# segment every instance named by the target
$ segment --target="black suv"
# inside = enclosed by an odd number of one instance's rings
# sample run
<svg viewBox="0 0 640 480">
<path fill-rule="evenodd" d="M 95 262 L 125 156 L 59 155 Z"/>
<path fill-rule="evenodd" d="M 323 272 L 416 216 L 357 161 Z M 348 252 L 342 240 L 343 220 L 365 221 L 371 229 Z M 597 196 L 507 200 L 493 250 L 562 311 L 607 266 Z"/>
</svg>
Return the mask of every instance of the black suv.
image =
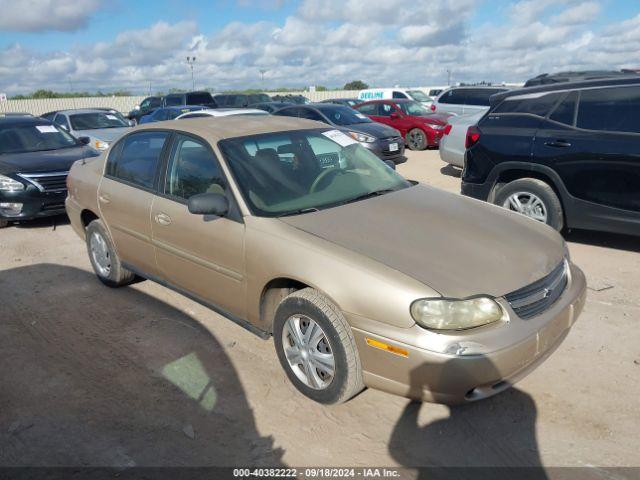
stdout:
<svg viewBox="0 0 640 480">
<path fill-rule="evenodd" d="M 127 118 L 134 121 L 136 124 L 140 122 L 140 118 L 163 106 L 163 97 L 159 96 L 152 96 L 146 98 L 135 108 L 128 113 Z M 41 117 L 51 120 L 53 119 L 46 117 L 47 113 Z M 49 112 L 54 114 L 57 112 Z"/>
<path fill-rule="evenodd" d="M 163 107 L 181 106 L 185 105 L 194 106 L 205 106 L 211 108 L 217 108 L 218 104 L 210 93 L 205 91 L 194 91 L 196 92 L 174 93 L 166 95 L 163 102 Z"/>
<path fill-rule="evenodd" d="M 560 230 L 564 227 L 597 230 L 640 235 L 640 78 L 625 78 L 564 83 L 516 90 L 492 96 L 490 111 L 467 134 L 467 148 L 462 179 L 462 193 L 520 212 Z"/>
</svg>

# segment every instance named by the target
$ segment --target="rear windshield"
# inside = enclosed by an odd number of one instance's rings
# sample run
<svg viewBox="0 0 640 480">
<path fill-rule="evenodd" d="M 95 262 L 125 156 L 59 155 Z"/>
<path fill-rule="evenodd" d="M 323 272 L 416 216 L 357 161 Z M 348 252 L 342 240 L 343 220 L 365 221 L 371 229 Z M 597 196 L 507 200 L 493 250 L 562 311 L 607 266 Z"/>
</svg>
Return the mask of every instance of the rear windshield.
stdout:
<svg viewBox="0 0 640 480">
<path fill-rule="evenodd" d="M 69 116 L 70 122 L 73 130 L 90 130 L 95 129 L 118 128 L 130 126 L 121 116 L 108 112 L 95 112 L 91 113 L 74 114 Z"/>
<path fill-rule="evenodd" d="M 40 125 L 12 125 L 0 127 L 0 154 L 21 153 L 55 150 L 77 146 L 77 141 L 71 135 L 55 125 L 49 124 L 42 124 Z"/>
<path fill-rule="evenodd" d="M 268 95 L 264 94 L 249 94 L 248 97 L 249 104 L 262 103 L 269 102 L 272 100 L 271 99 Z"/>
<path fill-rule="evenodd" d="M 491 113 L 515 113 L 530 114 L 545 117 L 550 111 L 564 93 L 551 93 L 541 96 L 532 98 L 526 95 L 512 97 L 508 97 L 501 102 Z"/>
<path fill-rule="evenodd" d="M 334 107 L 324 107 L 320 110 L 333 124 L 341 126 L 365 123 L 373 123 L 370 119 L 364 115 L 356 111 L 349 107 L 338 105 Z"/>
<path fill-rule="evenodd" d="M 200 105 L 209 104 L 214 102 L 213 97 L 207 92 L 196 93 L 188 94 L 186 99 L 188 105 Z"/>
<path fill-rule="evenodd" d="M 423 92 L 419 90 L 409 90 L 407 93 L 410 95 L 412 99 L 421 102 L 431 102 L 431 98 L 430 98 Z"/>
</svg>

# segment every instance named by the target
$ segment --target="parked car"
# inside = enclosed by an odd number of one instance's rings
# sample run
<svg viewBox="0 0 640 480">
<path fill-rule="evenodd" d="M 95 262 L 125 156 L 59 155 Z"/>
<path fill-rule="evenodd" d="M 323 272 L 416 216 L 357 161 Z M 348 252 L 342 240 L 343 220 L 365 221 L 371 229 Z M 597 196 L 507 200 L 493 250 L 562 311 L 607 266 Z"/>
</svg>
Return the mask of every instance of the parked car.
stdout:
<svg viewBox="0 0 640 480">
<path fill-rule="evenodd" d="M 432 101 L 433 102 L 441 93 L 451 87 L 447 86 L 444 86 L 442 87 L 433 87 L 429 88 L 427 95 Z"/>
<path fill-rule="evenodd" d="M 375 88 L 371 89 L 361 90 L 358 95 L 358 100 L 362 102 L 374 100 L 382 100 L 405 99 L 413 100 L 419 102 L 428 107 L 432 104 L 432 99 L 427 96 L 423 91 L 415 89 L 387 88 Z"/>
<path fill-rule="evenodd" d="M 524 87 L 544 85 L 556 83 L 581 81 L 611 78 L 620 78 L 626 76 L 635 75 L 637 79 L 637 73 L 631 70 L 609 71 L 569 71 L 552 73 L 552 74 L 547 73 L 541 74 L 526 81 Z"/>
<path fill-rule="evenodd" d="M 480 111 L 485 112 L 489 109 L 490 102 L 489 100 L 492 95 L 508 91 L 506 87 L 478 86 L 476 87 L 457 87 L 451 88 L 441 93 L 436 99 L 431 106 L 432 111 L 460 115 L 472 114 Z"/>
<path fill-rule="evenodd" d="M 241 115 L 263 116 L 267 116 L 270 114 L 262 109 L 239 108 L 220 108 L 216 109 L 206 109 L 184 113 L 178 116 L 177 119 L 197 118 L 206 117 L 221 117 Z"/>
<path fill-rule="evenodd" d="M 162 121 L 173 120 L 186 113 L 205 110 L 207 107 L 202 106 L 185 105 L 159 108 L 140 118 L 140 124 L 150 123 Z"/>
<path fill-rule="evenodd" d="M 214 96 L 214 98 L 219 107 L 243 108 L 256 103 L 262 103 L 271 102 L 271 97 L 263 93 L 261 94 L 218 94 Z"/>
<path fill-rule="evenodd" d="M 406 180 L 347 135 L 333 127 L 301 119 L 271 116 L 267 117 L 232 117 L 223 122 L 206 118 L 137 127 L 96 161 L 74 164 L 70 173 L 67 209 L 73 229 L 86 241 L 90 261 L 98 278 L 111 288 L 128 284 L 138 276 L 159 282 L 213 309 L 263 338 L 273 337 L 278 358 L 289 379 L 301 393 L 320 403 L 344 402 L 367 386 L 416 399 L 448 403 L 469 403 L 498 394 L 533 370 L 561 344 L 584 306 L 586 287 L 584 275 L 569 259 L 566 245 L 558 233 L 521 215 Z"/>
<path fill-rule="evenodd" d="M 272 101 L 291 103 L 298 105 L 302 105 L 306 104 L 311 103 L 309 99 L 301 95 L 295 95 L 288 94 L 284 95 L 275 95 L 271 97 Z"/>
<path fill-rule="evenodd" d="M 333 126 L 346 132 L 363 146 L 377 155 L 380 159 L 391 161 L 395 164 L 406 162 L 407 158 L 404 155 L 404 141 L 397 130 L 385 125 L 375 122 L 351 108 L 342 105 L 318 103 L 317 104 L 299 105 L 284 108 L 277 111 L 272 115 L 302 118 L 319 121 Z"/>
<path fill-rule="evenodd" d="M 53 122 L 76 137 L 88 137 L 92 147 L 101 150 L 106 150 L 112 142 L 132 128 L 133 123 L 124 118 L 117 110 L 96 108 L 97 109 L 81 109 L 57 111 L 53 117 Z"/>
<path fill-rule="evenodd" d="M 168 94 L 164 97 L 163 104 L 164 107 L 179 106 L 187 105 L 192 106 L 203 106 L 211 108 L 216 108 L 218 105 L 210 93 L 205 91 L 193 91 L 195 92 L 177 93 Z"/>
<path fill-rule="evenodd" d="M 445 162 L 460 168 L 464 168 L 464 159 L 466 147 L 465 148 L 467 133 L 469 127 L 476 125 L 485 113 L 484 111 L 472 114 L 448 117 L 439 146 L 439 154 L 441 159 Z"/>
<path fill-rule="evenodd" d="M 564 227 L 599 230 L 640 235 L 640 78 L 616 80 L 611 79 L 555 84 L 512 91 L 492 98 L 493 105 L 489 113 L 481 119 L 477 126 L 468 130 L 465 166 L 462 177 L 462 192 L 467 195 L 494 203 L 519 212 L 559 230 Z"/>
<path fill-rule="evenodd" d="M 350 107 L 353 107 L 358 104 L 362 101 L 356 98 L 337 98 L 335 99 L 329 99 L 321 101 L 320 103 L 329 103 L 342 105 Z"/>
<path fill-rule="evenodd" d="M 14 221 L 24 221 L 40 217 L 60 214 L 65 212 L 64 201 L 67 194 L 66 187 L 66 178 L 72 163 L 78 160 L 97 156 L 98 152 L 86 145 L 87 137 L 79 140 L 61 128 L 44 119 L 30 116 L 9 116 L 0 118 L 0 228 Z"/>
<path fill-rule="evenodd" d="M 277 110 L 284 107 L 294 105 L 293 103 L 287 102 L 278 102 L 273 101 L 269 102 L 257 103 L 249 105 L 249 108 L 253 108 L 263 110 L 269 113 L 272 113 Z"/>
<path fill-rule="evenodd" d="M 0 118 L 7 117 L 16 117 L 33 116 L 32 114 L 24 112 L 4 112 L 0 113 Z"/>
<path fill-rule="evenodd" d="M 428 147 L 438 147 L 449 115 L 443 114 L 435 114 L 420 103 L 412 100 L 399 99 L 397 100 L 382 100 L 367 102 L 354 107 L 357 111 L 367 116 L 376 122 L 388 125 L 399 131 L 407 146 L 413 150 L 423 150 Z"/>
<path fill-rule="evenodd" d="M 164 98 L 161 96 L 152 96 L 144 99 L 140 104 L 135 106 L 134 109 L 129 112 L 128 117 L 131 120 L 136 124 L 140 122 L 140 118 L 163 106 Z"/>
</svg>

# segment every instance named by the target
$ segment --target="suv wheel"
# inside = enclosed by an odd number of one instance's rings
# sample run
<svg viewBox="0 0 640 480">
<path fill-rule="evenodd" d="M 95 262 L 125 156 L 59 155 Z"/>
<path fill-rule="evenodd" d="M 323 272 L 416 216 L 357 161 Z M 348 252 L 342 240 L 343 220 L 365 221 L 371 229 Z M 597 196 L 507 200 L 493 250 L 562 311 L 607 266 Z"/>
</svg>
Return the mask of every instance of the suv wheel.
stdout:
<svg viewBox="0 0 640 480">
<path fill-rule="evenodd" d="M 426 149 L 427 145 L 427 138 L 425 132 L 418 128 L 414 128 L 407 133 L 406 142 L 407 146 L 412 150 L 422 150 Z"/>
<path fill-rule="evenodd" d="M 532 178 L 523 178 L 508 183 L 500 187 L 495 196 L 495 204 L 528 216 L 528 217 L 546 224 L 559 231 L 563 229 L 564 221 L 562 206 L 558 197 L 553 189 L 545 182 L 541 180 Z"/>
<path fill-rule="evenodd" d="M 324 296 L 314 289 L 306 288 L 288 295 L 278 306 L 275 317 L 273 333 L 276 350 L 281 364 L 290 380 L 299 391 L 311 399 L 324 404 L 332 404 L 345 402 L 361 391 L 364 387 L 360 361 L 351 329 L 339 309 Z"/>
<path fill-rule="evenodd" d="M 86 240 L 88 252 L 91 264 L 95 273 L 104 284 L 110 287 L 117 287 L 129 284 L 134 280 L 135 274 L 123 268 L 110 239 L 103 224 L 100 220 L 94 220 L 88 226 L 86 230 Z"/>
</svg>

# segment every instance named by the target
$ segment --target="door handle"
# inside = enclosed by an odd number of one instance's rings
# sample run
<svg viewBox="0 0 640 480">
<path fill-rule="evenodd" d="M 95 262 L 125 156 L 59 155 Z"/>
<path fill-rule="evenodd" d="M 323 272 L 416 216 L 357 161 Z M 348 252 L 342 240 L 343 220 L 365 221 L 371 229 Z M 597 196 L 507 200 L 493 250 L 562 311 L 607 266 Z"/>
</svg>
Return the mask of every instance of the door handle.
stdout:
<svg viewBox="0 0 640 480">
<path fill-rule="evenodd" d="M 98 198 L 101 203 L 107 204 L 111 203 L 110 197 L 106 195 L 99 195 Z"/>
<path fill-rule="evenodd" d="M 545 142 L 545 145 L 552 147 L 559 148 L 563 148 L 570 147 L 572 143 L 565 141 L 567 140 L 555 140 L 553 141 Z"/>
<path fill-rule="evenodd" d="M 154 219 L 156 223 L 163 226 L 167 226 L 171 224 L 172 223 L 171 218 L 167 215 L 163 213 L 158 213 L 160 214 L 155 215 Z"/>
</svg>

